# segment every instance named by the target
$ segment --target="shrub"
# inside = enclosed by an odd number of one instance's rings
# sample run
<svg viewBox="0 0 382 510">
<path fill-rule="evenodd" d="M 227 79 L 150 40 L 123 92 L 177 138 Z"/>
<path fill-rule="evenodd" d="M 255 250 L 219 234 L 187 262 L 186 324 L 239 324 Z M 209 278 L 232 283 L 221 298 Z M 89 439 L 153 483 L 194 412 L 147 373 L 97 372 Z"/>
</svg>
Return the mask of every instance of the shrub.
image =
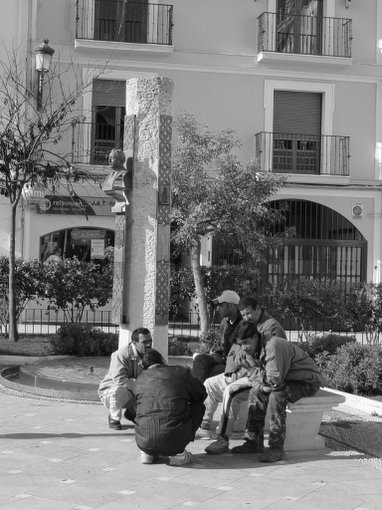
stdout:
<svg viewBox="0 0 382 510">
<path fill-rule="evenodd" d="M 326 361 L 322 360 L 321 368 L 322 372 L 330 387 L 351 393 L 370 395 L 378 394 L 382 394 L 382 346 L 363 345 L 353 342 L 338 348 L 337 353 L 329 357 Z"/>
<path fill-rule="evenodd" d="M 342 346 L 347 344 L 356 342 L 356 338 L 353 336 L 348 336 L 330 333 L 328 334 L 316 335 L 308 337 L 308 340 L 302 344 L 304 349 L 313 359 L 319 354 L 325 352 L 331 355 L 336 353 L 338 348 Z"/>
<path fill-rule="evenodd" d="M 89 356 L 108 356 L 118 348 L 118 335 L 114 333 L 106 333 L 99 329 L 87 325 L 75 323 L 67 323 L 60 327 L 56 334 L 51 340 L 51 345 L 53 354 L 66 355 Z"/>
<path fill-rule="evenodd" d="M 183 339 L 180 339 L 176 337 L 170 337 L 168 343 L 168 354 L 172 356 L 192 356 L 194 351 L 192 347 L 196 344 L 193 342 L 192 344 Z"/>
</svg>

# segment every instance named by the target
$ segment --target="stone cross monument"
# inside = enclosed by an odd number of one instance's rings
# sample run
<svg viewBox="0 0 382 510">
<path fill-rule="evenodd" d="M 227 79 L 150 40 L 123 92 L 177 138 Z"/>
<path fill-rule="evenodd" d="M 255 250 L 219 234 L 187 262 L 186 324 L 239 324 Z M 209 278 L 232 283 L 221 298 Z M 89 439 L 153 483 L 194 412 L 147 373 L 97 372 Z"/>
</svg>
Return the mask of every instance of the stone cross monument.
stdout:
<svg viewBox="0 0 382 510">
<path fill-rule="evenodd" d="M 170 198 L 172 122 L 171 109 L 173 82 L 166 78 L 157 77 L 153 78 L 134 78 L 127 82 L 124 152 L 126 165 L 118 154 L 111 155 L 110 162 L 112 171 L 104 183 L 103 189 L 111 195 L 116 193 L 117 202 L 113 210 L 116 214 L 116 233 L 114 254 L 113 319 L 120 324 L 119 347 L 128 343 L 132 331 L 141 326 L 149 328 L 153 335 L 153 346 L 166 357 L 168 352 L 168 329 L 170 250 Z M 125 170 L 121 172 L 121 161 Z"/>
</svg>

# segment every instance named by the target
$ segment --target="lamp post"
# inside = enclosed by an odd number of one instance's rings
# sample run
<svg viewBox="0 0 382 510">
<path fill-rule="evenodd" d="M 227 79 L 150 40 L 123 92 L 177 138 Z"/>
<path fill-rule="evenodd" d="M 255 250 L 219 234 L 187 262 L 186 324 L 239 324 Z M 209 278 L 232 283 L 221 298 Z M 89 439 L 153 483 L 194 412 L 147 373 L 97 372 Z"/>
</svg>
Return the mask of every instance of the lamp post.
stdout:
<svg viewBox="0 0 382 510">
<path fill-rule="evenodd" d="M 35 49 L 35 59 L 36 69 L 38 77 L 37 100 L 37 109 L 40 110 L 42 106 L 43 91 L 44 73 L 49 72 L 52 56 L 54 54 L 55 50 L 48 45 L 48 39 L 44 39 Z"/>
</svg>

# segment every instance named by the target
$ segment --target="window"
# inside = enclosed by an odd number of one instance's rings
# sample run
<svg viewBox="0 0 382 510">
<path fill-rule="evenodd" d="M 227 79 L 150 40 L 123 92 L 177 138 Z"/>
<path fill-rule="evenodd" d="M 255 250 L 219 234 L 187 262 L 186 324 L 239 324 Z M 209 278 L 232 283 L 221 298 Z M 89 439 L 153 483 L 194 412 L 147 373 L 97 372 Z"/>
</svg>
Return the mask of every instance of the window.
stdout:
<svg viewBox="0 0 382 510">
<path fill-rule="evenodd" d="M 123 140 L 126 93 L 126 81 L 100 80 L 95 80 L 93 84 L 93 121 L 92 138 L 91 163 L 96 164 L 106 164 L 110 151 L 114 148 L 123 148 Z"/>
<path fill-rule="evenodd" d="M 276 51 L 286 53 L 318 55 L 322 53 L 322 28 L 323 4 L 322 0 L 277 0 L 276 30 Z"/>
<path fill-rule="evenodd" d="M 336 281 L 342 283 L 345 289 L 352 284 L 364 282 L 366 277 L 366 264 L 367 242 L 363 236 L 353 224 L 337 212 L 327 207 L 317 203 L 304 200 L 291 200 L 276 201 L 271 204 L 276 209 L 282 207 L 285 211 L 285 227 L 295 226 L 296 230 L 296 237 L 290 240 L 287 245 L 277 248 L 269 248 L 267 255 L 267 265 L 263 269 L 262 292 L 264 292 L 266 283 L 279 286 L 290 280 L 297 279 L 302 276 L 310 278 L 315 278 L 325 281 Z M 274 232 L 279 231 L 277 227 Z"/>
<path fill-rule="evenodd" d="M 57 260 L 76 257 L 81 261 L 101 263 L 112 256 L 114 244 L 114 231 L 100 228 L 90 228 L 76 227 L 78 228 L 65 229 L 49 233 L 40 238 L 40 260 L 44 262 L 50 260 Z"/>
<path fill-rule="evenodd" d="M 320 174 L 321 137 L 321 113 L 322 95 L 318 93 L 286 91 L 274 91 L 273 148 L 273 172 Z"/>
<path fill-rule="evenodd" d="M 147 0 L 137 0 L 131 1 L 127 0 L 95 0 L 95 24 L 94 28 L 95 34 L 95 39 L 99 40 L 141 43 L 146 43 L 147 39 L 147 27 L 148 7 Z"/>
</svg>

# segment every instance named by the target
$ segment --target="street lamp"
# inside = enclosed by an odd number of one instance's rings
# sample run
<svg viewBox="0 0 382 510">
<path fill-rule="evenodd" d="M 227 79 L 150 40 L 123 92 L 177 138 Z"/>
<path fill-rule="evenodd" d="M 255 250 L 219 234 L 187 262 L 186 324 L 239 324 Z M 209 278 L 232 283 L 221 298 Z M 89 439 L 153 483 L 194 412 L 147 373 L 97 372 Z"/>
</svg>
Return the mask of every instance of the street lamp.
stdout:
<svg viewBox="0 0 382 510">
<path fill-rule="evenodd" d="M 48 39 L 44 39 L 35 49 L 35 61 L 36 69 L 38 76 L 37 101 L 37 109 L 40 110 L 42 105 L 44 74 L 45 73 L 49 72 L 52 56 L 55 50 L 48 45 Z"/>
</svg>

